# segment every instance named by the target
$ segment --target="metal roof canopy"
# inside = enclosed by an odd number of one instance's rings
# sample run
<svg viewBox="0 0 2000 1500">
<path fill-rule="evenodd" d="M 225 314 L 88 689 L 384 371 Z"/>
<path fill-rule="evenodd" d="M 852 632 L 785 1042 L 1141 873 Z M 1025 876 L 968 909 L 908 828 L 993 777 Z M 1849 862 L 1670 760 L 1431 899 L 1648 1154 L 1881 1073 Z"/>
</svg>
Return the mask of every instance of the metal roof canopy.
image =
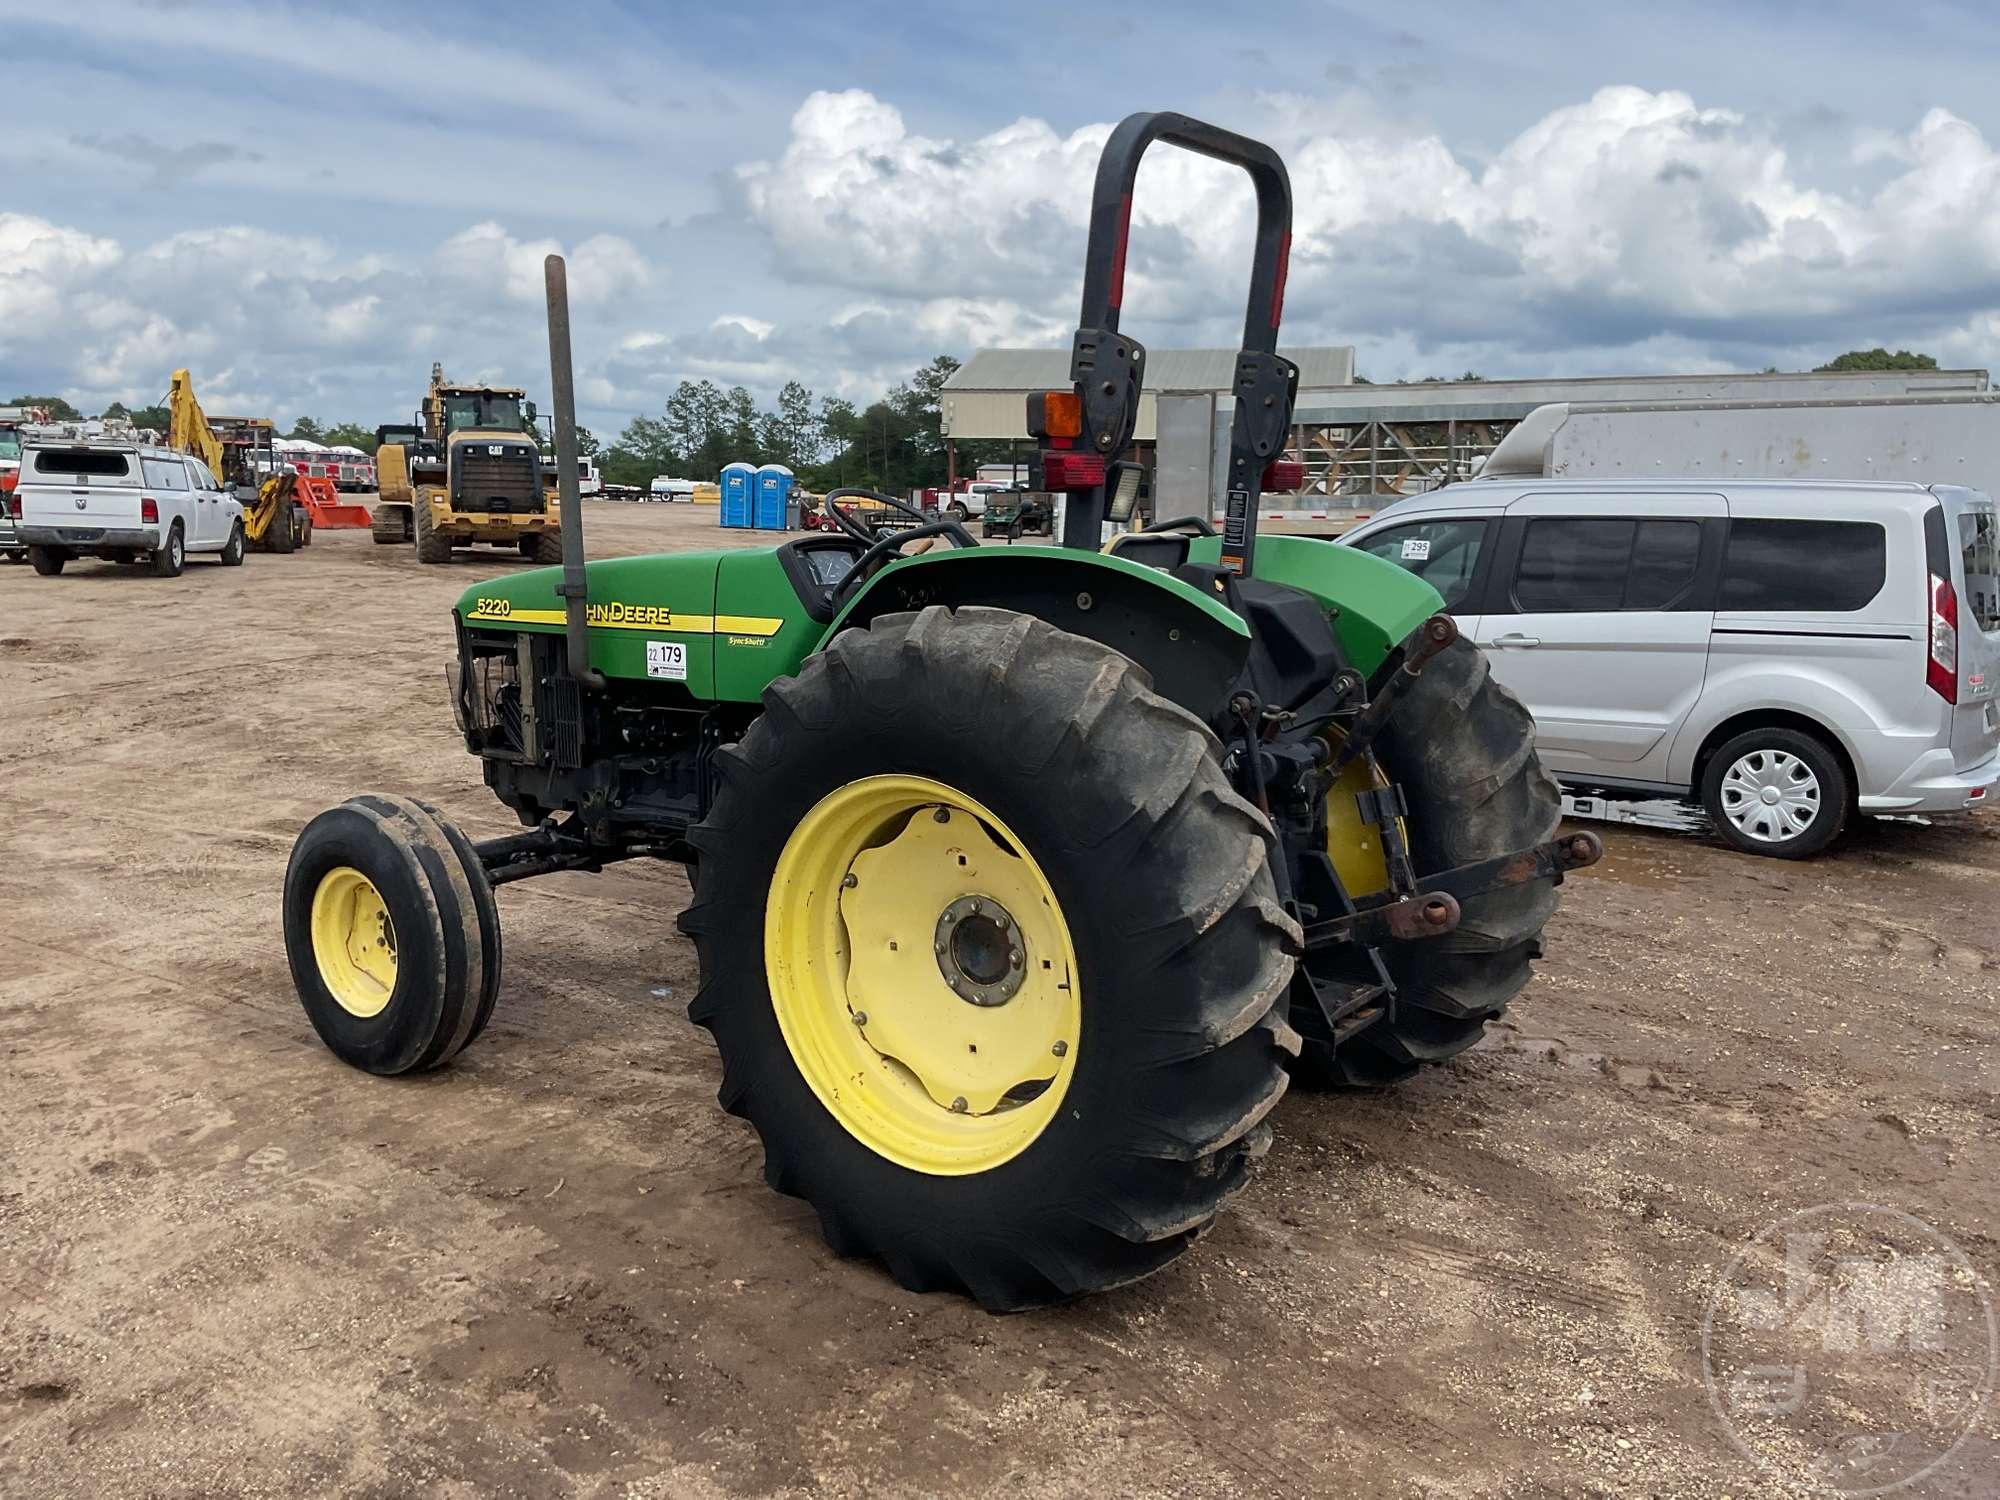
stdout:
<svg viewBox="0 0 2000 1500">
<path fill-rule="evenodd" d="M 1503 380 L 1348 386 L 1338 390 L 1316 389 L 1309 400 L 1303 390 L 1294 414 L 1294 425 L 1338 427 L 1374 422 L 1519 421 L 1541 406 L 1560 403 L 1647 403 L 1673 401 L 1775 401 L 1841 398 L 1861 399 L 1943 392 L 1981 393 L 1989 389 L 1988 372 L 1982 369 L 1943 370 L 1738 373 Z"/>
<path fill-rule="evenodd" d="M 1034 392 L 1069 389 L 1071 352 L 1065 349 L 1000 349 L 979 350 L 946 382 L 941 395 L 941 432 L 945 438 L 1026 439 L 1026 397 Z M 1160 391 L 1198 391 L 1227 397 L 1234 385 L 1236 349 L 1148 349 L 1136 440 L 1151 441 L 1154 433 L 1153 395 Z M 1300 366 L 1300 395 L 1351 386 L 1355 352 L 1351 345 L 1281 349 L 1280 353 Z"/>
</svg>

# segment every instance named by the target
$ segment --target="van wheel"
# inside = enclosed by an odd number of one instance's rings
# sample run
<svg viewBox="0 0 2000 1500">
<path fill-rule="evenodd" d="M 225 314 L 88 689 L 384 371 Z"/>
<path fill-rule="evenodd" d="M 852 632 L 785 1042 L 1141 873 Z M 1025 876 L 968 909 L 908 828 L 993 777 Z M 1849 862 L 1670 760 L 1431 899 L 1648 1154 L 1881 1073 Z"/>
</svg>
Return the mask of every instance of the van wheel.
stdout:
<svg viewBox="0 0 2000 1500">
<path fill-rule="evenodd" d="M 151 554 L 151 568 L 156 577 L 168 578 L 180 576 L 183 570 L 185 559 L 185 541 L 181 524 L 177 521 L 171 527 L 166 544 Z"/>
<path fill-rule="evenodd" d="M 1731 846 L 1746 853 L 1783 858 L 1805 858 L 1825 848 L 1841 833 L 1849 815 L 1854 790 L 1838 758 L 1818 738 L 1790 729 L 1768 728 L 1748 731 L 1722 744 L 1706 764 L 1701 786 L 1701 800 L 1717 833 Z"/>
<path fill-rule="evenodd" d="M 33 546 L 28 549 L 29 558 L 36 573 L 45 576 L 55 576 L 61 573 L 68 559 L 67 554 L 57 549 L 41 546 Z"/>
</svg>

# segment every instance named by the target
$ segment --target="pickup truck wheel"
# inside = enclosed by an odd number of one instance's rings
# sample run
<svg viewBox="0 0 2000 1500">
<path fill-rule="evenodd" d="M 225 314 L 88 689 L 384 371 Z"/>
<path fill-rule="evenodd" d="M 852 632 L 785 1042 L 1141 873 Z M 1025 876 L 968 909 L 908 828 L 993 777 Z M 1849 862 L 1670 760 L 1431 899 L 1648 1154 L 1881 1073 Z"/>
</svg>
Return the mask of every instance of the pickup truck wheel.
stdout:
<svg viewBox="0 0 2000 1500">
<path fill-rule="evenodd" d="M 961 502 L 954 502 L 948 508 L 948 514 L 954 519 L 963 523 L 968 518 L 970 513 L 967 507 Z"/>
<path fill-rule="evenodd" d="M 154 576 L 165 578 L 178 577 L 182 573 L 185 561 L 185 547 L 184 534 L 180 523 L 176 520 L 171 527 L 165 545 L 151 553 L 151 566 Z"/>
<path fill-rule="evenodd" d="M 497 924 L 479 902 L 484 880 L 474 885 L 460 849 L 438 819 L 407 798 L 366 794 L 319 814 L 302 832 L 291 853 L 281 902 L 289 969 L 309 1020 L 329 1049 L 352 1066 L 385 1076 L 438 1067 L 464 1048 L 482 1022 L 498 982 Z"/>
<path fill-rule="evenodd" d="M 246 546 L 242 524 L 238 521 L 232 527 L 229 539 L 219 556 L 220 563 L 225 566 L 240 566 L 244 560 Z"/>
<path fill-rule="evenodd" d="M 29 558 L 36 573 L 43 576 L 55 576 L 61 574 L 69 556 L 59 549 L 42 546 L 33 546 L 28 549 Z"/>
</svg>

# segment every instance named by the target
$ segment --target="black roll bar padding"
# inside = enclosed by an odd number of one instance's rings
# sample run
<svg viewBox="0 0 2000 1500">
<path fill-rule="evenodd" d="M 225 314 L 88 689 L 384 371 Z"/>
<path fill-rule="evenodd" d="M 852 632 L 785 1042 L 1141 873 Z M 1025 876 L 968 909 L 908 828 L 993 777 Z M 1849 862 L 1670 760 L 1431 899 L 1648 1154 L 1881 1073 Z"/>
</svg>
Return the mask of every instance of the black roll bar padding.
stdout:
<svg viewBox="0 0 2000 1500">
<path fill-rule="evenodd" d="M 1119 334 L 1134 183 L 1140 162 L 1149 147 L 1159 141 L 1242 167 L 1250 176 L 1257 195 L 1258 219 L 1241 348 L 1231 380 L 1234 405 L 1226 492 L 1223 565 L 1249 577 L 1254 559 L 1256 509 L 1265 465 L 1282 451 L 1296 397 L 1298 369 L 1276 353 L 1290 253 L 1292 205 L 1289 178 L 1281 157 L 1268 145 L 1178 113 L 1144 112 L 1129 115 L 1113 130 L 1100 155 L 1092 199 L 1079 325 L 1073 347 L 1071 376 L 1084 412 L 1084 445 L 1111 461 L 1129 445 L 1136 427 L 1145 353 L 1137 341 Z M 1107 490 L 1104 485 L 1068 496 L 1062 543 L 1096 550 L 1106 512 Z"/>
<path fill-rule="evenodd" d="M 1291 197 L 1288 174 L 1280 156 L 1262 143 L 1175 112 L 1141 112 L 1127 116 L 1114 130 L 1101 152 L 1092 201 L 1079 327 L 1116 333 L 1121 309 L 1133 186 L 1142 156 L 1153 143 L 1162 142 L 1240 166 L 1251 176 L 1258 198 L 1258 223 L 1242 348 L 1247 352 L 1275 353 L 1291 238 Z"/>
</svg>

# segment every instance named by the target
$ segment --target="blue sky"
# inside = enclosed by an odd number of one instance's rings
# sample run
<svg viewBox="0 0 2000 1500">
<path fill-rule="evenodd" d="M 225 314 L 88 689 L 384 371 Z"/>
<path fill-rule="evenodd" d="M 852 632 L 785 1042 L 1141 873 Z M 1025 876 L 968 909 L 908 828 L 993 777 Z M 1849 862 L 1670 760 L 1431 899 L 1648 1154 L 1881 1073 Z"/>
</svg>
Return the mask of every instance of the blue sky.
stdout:
<svg viewBox="0 0 2000 1500">
<path fill-rule="evenodd" d="M 0 390 L 57 390 L 86 406 L 154 399 L 183 362 L 214 404 L 329 420 L 393 421 L 416 400 L 429 366 L 546 386 L 537 260 L 557 245 L 571 253 L 584 418 L 607 437 L 687 375 L 771 391 L 787 377 L 863 400 L 932 354 L 991 342 L 1062 343 L 1074 315 L 1084 186 L 1103 130 L 1128 109 L 1172 107 L 1271 138 L 1292 162 L 1300 227 L 1289 339 L 1357 344 L 1361 369 L 1378 380 L 1475 368 L 1493 376 L 1800 365 L 1858 343 L 1908 343 L 1955 363 L 1991 364 L 2000 351 L 1999 20 L 1961 5 L 1431 6 L 1143 6 L 829 4 L 309 5 L 93 0 L 66 9 L 1 0 L 14 159 L 0 213 Z M 1239 296 L 1248 216 L 1236 183 L 1206 163 L 1159 161 L 1144 173 L 1130 327 L 1153 344 L 1226 342 Z"/>
</svg>

